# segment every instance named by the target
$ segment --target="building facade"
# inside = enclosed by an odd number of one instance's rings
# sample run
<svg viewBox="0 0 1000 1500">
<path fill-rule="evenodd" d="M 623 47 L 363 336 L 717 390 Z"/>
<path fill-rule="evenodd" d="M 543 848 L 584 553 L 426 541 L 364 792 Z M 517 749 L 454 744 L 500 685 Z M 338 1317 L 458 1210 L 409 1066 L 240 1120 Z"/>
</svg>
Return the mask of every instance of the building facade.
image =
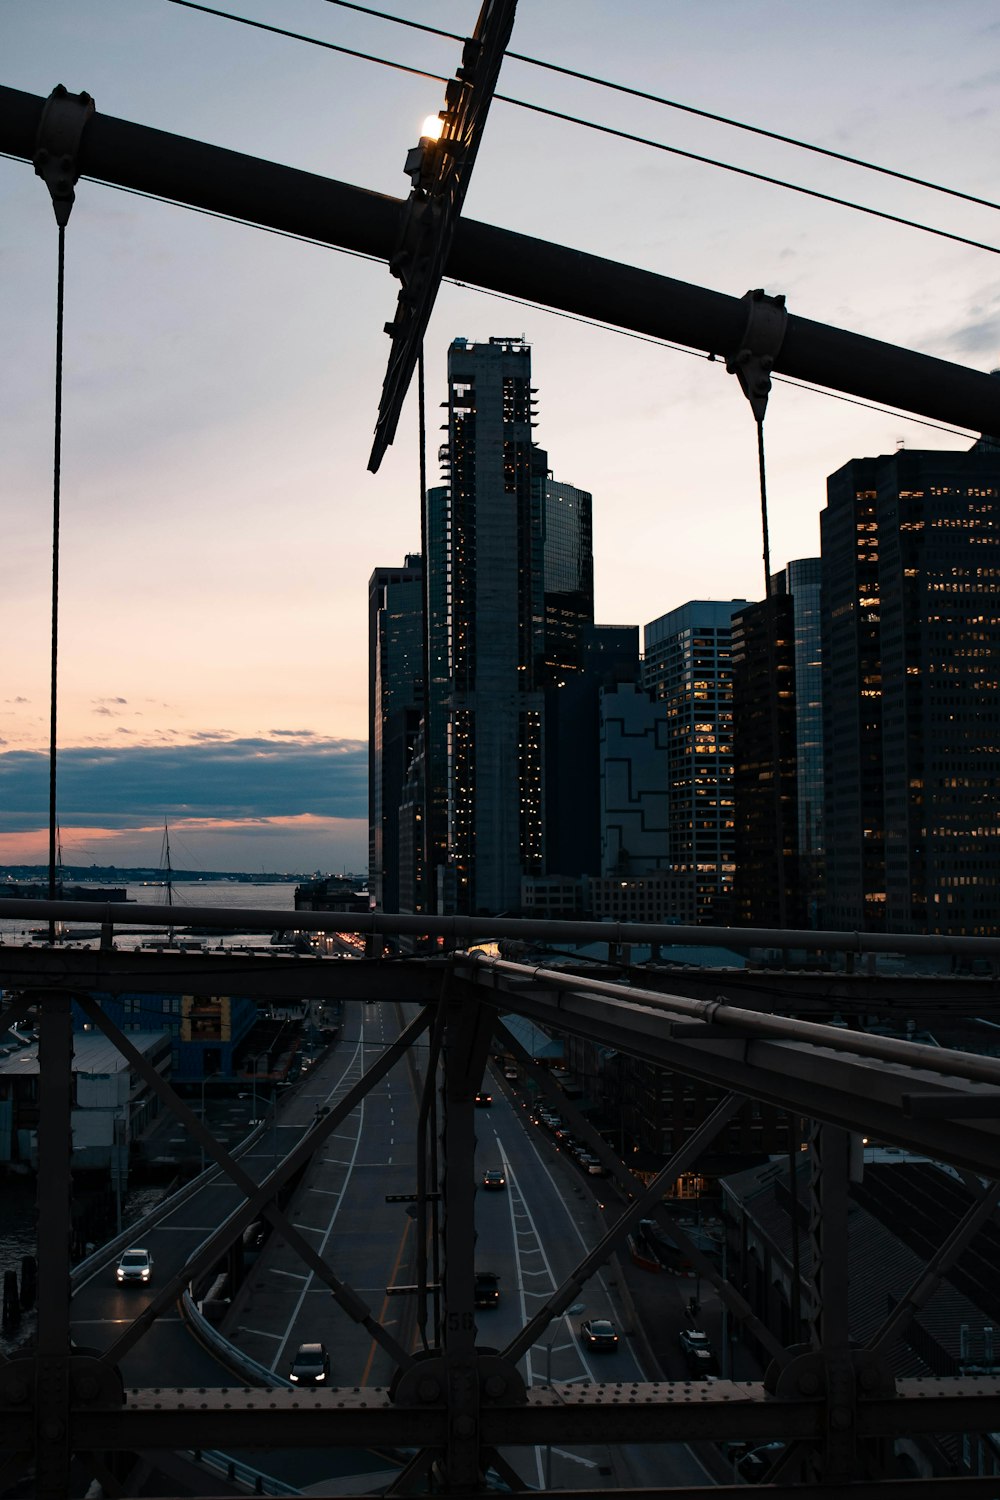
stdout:
<svg viewBox="0 0 1000 1500">
<path fill-rule="evenodd" d="M 580 668 L 583 628 L 593 621 L 591 496 L 552 479 L 546 453 L 532 441 L 535 410 L 530 348 L 522 339 L 492 338 L 485 344 L 456 338 L 448 352 L 447 442 L 440 451 L 449 483 L 431 492 L 428 502 L 428 630 L 431 682 L 426 773 L 434 784 L 447 786 L 447 865 L 439 880 L 438 907 L 466 913 L 496 913 L 519 908 L 522 878 L 546 872 L 545 771 L 545 690 Z"/>
<path fill-rule="evenodd" d="M 409 555 L 402 568 L 376 568 L 369 581 L 369 888 L 374 908 L 392 912 L 400 910 L 399 857 L 399 809 L 409 768 L 417 745 L 423 702 L 423 569 L 421 556 Z"/>
<path fill-rule="evenodd" d="M 721 922 L 729 919 L 735 862 L 735 845 L 732 676 L 731 649 L 733 613 L 747 605 L 746 599 L 726 601 L 691 601 L 646 625 L 643 682 L 665 706 L 667 720 L 668 850 L 671 871 L 695 878 L 699 922 Z"/>
<path fill-rule="evenodd" d="M 1000 795 L 996 773 L 1000 748 L 1000 605 L 1000 455 L 987 443 L 966 452 L 906 451 L 875 459 L 855 460 L 830 477 L 822 521 L 826 698 L 828 911 L 830 926 L 963 935 L 993 935 L 1000 929 Z"/>
</svg>

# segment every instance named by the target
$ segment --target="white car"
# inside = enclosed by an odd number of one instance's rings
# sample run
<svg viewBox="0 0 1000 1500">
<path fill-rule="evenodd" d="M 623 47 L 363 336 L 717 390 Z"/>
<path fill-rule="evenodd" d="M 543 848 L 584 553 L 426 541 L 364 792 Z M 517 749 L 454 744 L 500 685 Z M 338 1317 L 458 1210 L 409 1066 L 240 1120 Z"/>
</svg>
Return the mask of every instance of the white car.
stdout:
<svg viewBox="0 0 1000 1500">
<path fill-rule="evenodd" d="M 153 1258 L 148 1250 L 136 1247 L 125 1250 L 119 1261 L 116 1272 L 117 1283 L 134 1282 L 146 1284 L 150 1281 L 153 1267 Z"/>
</svg>

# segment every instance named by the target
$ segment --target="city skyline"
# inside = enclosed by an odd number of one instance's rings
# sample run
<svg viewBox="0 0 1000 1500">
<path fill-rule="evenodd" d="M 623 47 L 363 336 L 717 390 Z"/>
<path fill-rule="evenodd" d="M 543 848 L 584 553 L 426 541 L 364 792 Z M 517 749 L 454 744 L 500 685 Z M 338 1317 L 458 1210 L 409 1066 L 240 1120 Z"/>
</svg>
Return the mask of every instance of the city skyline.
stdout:
<svg viewBox="0 0 1000 1500">
<path fill-rule="evenodd" d="M 78 801 L 62 803 L 66 857 L 145 863 L 165 810 L 184 819 L 207 868 L 231 862 L 221 847 L 247 848 L 246 865 L 362 866 L 367 838 L 364 786 L 355 780 L 367 737 L 366 588 L 371 571 L 420 548 L 414 394 L 379 477 L 365 472 L 396 286 L 384 267 L 82 182 L 68 231 L 60 735 L 66 797 L 86 767 Z M 787 293 L 791 311 L 985 369 L 1000 351 L 1000 302 L 987 254 L 497 104 L 491 114 L 466 210 L 473 217 L 737 294 L 756 284 Z M 693 597 L 762 596 L 753 423 L 736 383 L 716 364 L 446 284 L 427 341 L 428 448 L 431 455 L 450 339 L 522 332 L 534 350 L 542 445 L 557 455 L 559 474 L 593 493 L 596 618 L 641 626 Z M 977 63 L 1000 28 L 987 4 L 845 6 L 829 17 L 775 2 L 766 12 L 770 64 L 793 82 L 763 103 L 745 67 L 747 49 L 760 44 L 760 19 L 724 3 L 725 27 L 632 0 L 600 34 L 580 25 L 578 6 L 520 6 L 513 47 L 991 197 L 991 78 Z M 5 19 L 5 84 L 43 95 L 57 82 L 94 93 L 100 111 L 403 196 L 403 158 L 444 87 L 168 5 L 104 4 L 86 16 L 58 0 Z M 8 502 L 2 615 L 11 652 L 0 707 L 1 860 L 41 859 L 48 708 L 48 586 L 55 233 L 47 192 L 25 163 L 2 161 L 5 367 L 1 485 Z M 991 213 L 550 75 L 507 60 L 500 90 L 983 239 L 996 239 Z M 774 563 L 816 553 L 826 477 L 848 460 L 910 447 L 968 448 L 970 440 L 784 385 L 775 388 L 766 427 Z M 447 75 L 458 65 L 458 44 L 301 2 L 246 14 Z M 475 0 L 437 6 L 434 23 L 465 35 L 475 23 Z M 715 518 L 708 552 L 703 517 Z"/>
</svg>

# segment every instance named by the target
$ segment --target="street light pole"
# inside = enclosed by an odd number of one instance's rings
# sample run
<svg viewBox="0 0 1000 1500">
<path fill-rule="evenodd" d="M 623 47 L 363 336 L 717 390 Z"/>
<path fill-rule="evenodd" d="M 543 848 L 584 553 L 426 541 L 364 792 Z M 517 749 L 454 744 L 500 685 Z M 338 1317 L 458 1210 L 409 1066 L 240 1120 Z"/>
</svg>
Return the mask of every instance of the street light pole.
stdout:
<svg viewBox="0 0 1000 1500">
<path fill-rule="evenodd" d="M 203 1128 L 205 1125 L 205 1096 L 206 1076 L 204 1072 L 204 1058 L 203 1060 L 203 1073 L 201 1081 L 201 1121 Z M 203 1173 L 205 1169 L 205 1153 L 204 1140 L 200 1141 L 200 1171 Z"/>
</svg>

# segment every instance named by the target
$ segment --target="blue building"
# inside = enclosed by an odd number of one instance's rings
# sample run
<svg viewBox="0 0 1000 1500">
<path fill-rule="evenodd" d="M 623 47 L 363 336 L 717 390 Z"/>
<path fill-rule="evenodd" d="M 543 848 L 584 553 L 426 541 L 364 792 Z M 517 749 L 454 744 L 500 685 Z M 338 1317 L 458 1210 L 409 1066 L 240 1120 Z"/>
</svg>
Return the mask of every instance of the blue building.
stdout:
<svg viewBox="0 0 1000 1500">
<path fill-rule="evenodd" d="M 236 1059 L 257 1019 L 257 1002 L 251 998 L 238 996 L 205 996 L 127 992 L 116 995 L 97 992 L 94 997 L 112 1022 L 125 1033 L 168 1032 L 172 1041 L 171 1078 L 176 1083 L 199 1083 L 207 1077 L 237 1078 Z M 92 1031 L 95 1025 L 74 1002 L 73 1025 L 76 1032 Z"/>
</svg>

